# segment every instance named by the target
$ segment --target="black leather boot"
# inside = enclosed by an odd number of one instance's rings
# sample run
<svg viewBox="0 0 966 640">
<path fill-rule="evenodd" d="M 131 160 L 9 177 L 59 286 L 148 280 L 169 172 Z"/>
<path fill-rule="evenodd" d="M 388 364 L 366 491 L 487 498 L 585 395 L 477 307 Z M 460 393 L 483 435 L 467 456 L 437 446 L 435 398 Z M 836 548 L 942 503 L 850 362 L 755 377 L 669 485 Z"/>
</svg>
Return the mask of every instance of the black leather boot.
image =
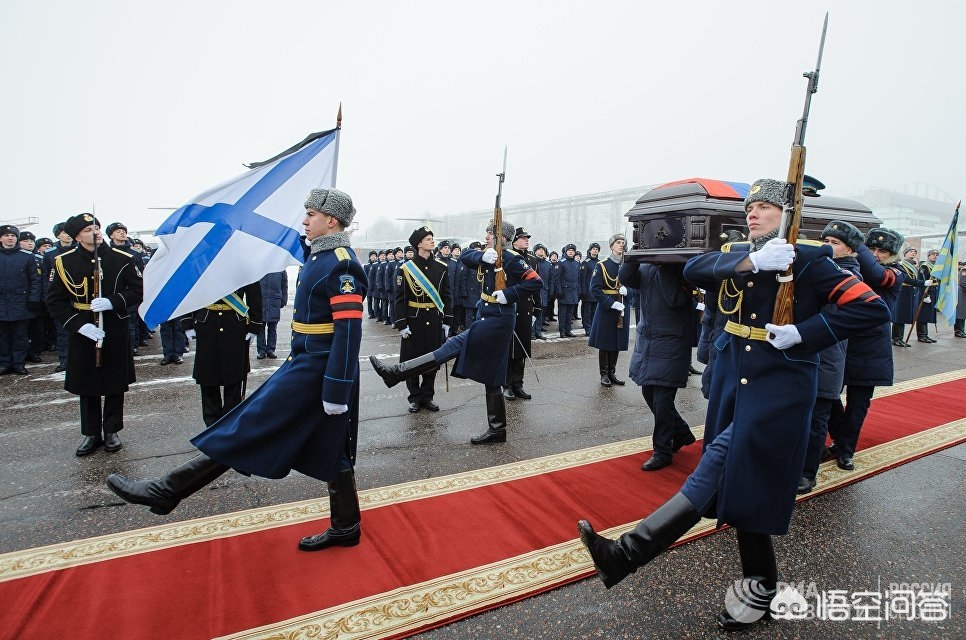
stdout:
<svg viewBox="0 0 966 640">
<path fill-rule="evenodd" d="M 108 488 L 127 502 L 149 506 L 152 513 L 163 515 L 170 513 L 182 500 L 210 483 L 227 471 L 230 467 L 207 457 L 203 453 L 173 469 L 160 478 L 148 480 L 133 480 L 115 472 L 106 479 Z"/>
<path fill-rule="evenodd" d="M 744 629 L 758 621 L 770 619 L 770 603 L 777 593 L 777 566 L 771 536 L 767 535 L 738 530 L 737 537 L 743 575 L 746 580 L 742 589 L 740 607 L 731 610 L 727 609 L 718 614 L 716 621 L 719 627 L 728 631 L 734 631 Z"/>
<path fill-rule="evenodd" d="M 619 352 L 615 351 L 607 352 L 609 356 L 608 363 L 608 376 L 611 382 L 616 385 L 621 386 L 625 386 L 625 381 L 621 380 L 616 377 L 616 369 Z"/>
<path fill-rule="evenodd" d="M 392 387 L 404 380 L 435 371 L 439 366 L 435 361 L 432 351 L 416 358 L 402 362 L 396 365 L 384 365 L 376 356 L 370 356 L 369 360 L 376 373 L 382 378 L 387 387 Z"/>
<path fill-rule="evenodd" d="M 471 439 L 471 444 L 502 443 L 506 441 L 506 408 L 503 394 L 500 391 L 495 393 L 486 393 L 486 400 L 488 427 L 487 431 L 480 435 Z"/>
<path fill-rule="evenodd" d="M 513 386 L 503 386 L 503 395 L 506 400 L 515 400 L 516 396 L 512 387 Z"/>
<path fill-rule="evenodd" d="M 328 484 L 328 489 L 330 504 L 330 527 L 323 533 L 302 538 L 298 545 L 299 549 L 305 551 L 318 551 L 334 546 L 350 547 L 358 545 L 361 535 L 361 518 L 354 474 L 352 469 L 340 472 L 336 481 Z"/>
<path fill-rule="evenodd" d="M 578 521 L 578 530 L 581 540 L 590 553 L 600 578 L 608 589 L 612 587 L 665 550 L 700 520 L 700 516 L 685 496 L 679 492 L 639 523 L 635 529 L 623 535 L 615 541 L 597 535 L 587 520 Z"/>
<path fill-rule="evenodd" d="M 516 397 L 520 398 L 524 400 L 528 400 L 532 399 L 532 395 L 525 391 L 521 382 L 516 384 L 512 385 L 512 389 Z"/>
<path fill-rule="evenodd" d="M 611 387 L 612 383 L 608 373 L 609 365 L 609 359 L 608 352 L 603 351 L 599 351 L 599 367 L 601 379 L 601 385 L 605 387 Z"/>
</svg>

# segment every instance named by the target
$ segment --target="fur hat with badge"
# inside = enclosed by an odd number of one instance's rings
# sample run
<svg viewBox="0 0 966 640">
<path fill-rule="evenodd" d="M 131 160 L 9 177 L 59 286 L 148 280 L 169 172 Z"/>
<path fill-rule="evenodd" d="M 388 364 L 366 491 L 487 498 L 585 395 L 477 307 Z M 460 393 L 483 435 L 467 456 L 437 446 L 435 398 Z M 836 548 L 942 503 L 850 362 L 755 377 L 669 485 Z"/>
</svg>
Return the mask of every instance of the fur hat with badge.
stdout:
<svg viewBox="0 0 966 640">
<path fill-rule="evenodd" d="M 423 226 L 413 231 L 409 237 L 409 244 L 413 247 L 417 247 L 424 238 L 433 234 L 432 230 L 427 226 Z"/>
<path fill-rule="evenodd" d="M 870 230 L 865 239 L 865 244 L 871 249 L 876 248 L 881 249 L 897 257 L 905 239 L 903 235 L 896 231 L 882 227 Z"/>
<path fill-rule="evenodd" d="M 0 236 L 5 235 L 13 235 L 19 238 L 20 234 L 20 230 L 15 226 L 9 224 L 0 226 Z"/>
<path fill-rule="evenodd" d="M 860 245 L 865 241 L 865 237 L 860 230 L 850 223 L 846 221 L 838 220 L 831 220 L 822 231 L 821 238 L 832 237 L 838 239 L 848 246 L 852 252 L 857 251 Z"/>
<path fill-rule="evenodd" d="M 626 245 L 626 239 L 624 235 L 620 233 L 616 233 L 609 238 L 608 242 L 608 246 L 611 247 L 619 240 L 624 241 Z"/>
<path fill-rule="evenodd" d="M 76 239 L 77 235 L 87 227 L 91 225 L 100 226 L 99 222 L 91 213 L 82 213 L 67 219 L 64 224 L 63 231 L 67 233 L 71 238 Z"/>
<path fill-rule="evenodd" d="M 767 178 L 763 178 L 755 181 L 750 187 L 743 204 L 746 211 L 749 205 L 755 202 L 764 202 L 772 204 L 780 208 L 784 208 L 786 200 L 786 194 L 788 186 L 787 182 Z"/>
<path fill-rule="evenodd" d="M 334 188 L 329 189 L 312 189 L 304 204 L 306 209 L 310 208 L 333 217 L 340 221 L 344 227 L 349 227 L 356 212 L 351 197 L 346 193 Z"/>
<path fill-rule="evenodd" d="M 18 240 L 22 241 L 27 240 L 31 240 L 36 241 L 36 236 L 32 232 L 28 231 L 21 231 Z"/>
<path fill-rule="evenodd" d="M 512 223 L 503 219 L 501 227 L 501 235 L 505 240 L 510 241 L 514 236 L 516 229 Z M 494 224 L 492 220 L 488 224 L 486 231 L 493 232 Z"/>
<path fill-rule="evenodd" d="M 105 231 L 106 237 L 111 237 L 114 232 L 120 229 L 126 231 L 127 233 L 128 229 L 123 223 L 119 222 L 113 222 L 106 227 Z"/>
</svg>

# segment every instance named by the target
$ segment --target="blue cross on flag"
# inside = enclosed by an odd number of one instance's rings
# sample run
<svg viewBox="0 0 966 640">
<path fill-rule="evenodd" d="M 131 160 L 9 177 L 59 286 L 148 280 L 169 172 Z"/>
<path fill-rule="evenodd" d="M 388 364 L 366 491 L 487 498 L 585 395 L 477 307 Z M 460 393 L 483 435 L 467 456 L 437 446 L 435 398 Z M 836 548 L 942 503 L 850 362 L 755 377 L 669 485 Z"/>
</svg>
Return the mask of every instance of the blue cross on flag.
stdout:
<svg viewBox="0 0 966 640">
<path fill-rule="evenodd" d="M 311 189 L 334 187 L 337 169 L 339 129 L 309 135 L 305 140 L 268 161 L 251 165 L 248 172 L 197 195 L 171 215 L 155 232 L 161 244 L 144 271 L 144 300 L 138 309 L 149 328 L 213 303 L 244 286 L 260 280 L 265 274 L 284 270 L 288 266 L 302 264 L 301 220 L 304 216 L 304 202 Z"/>
</svg>

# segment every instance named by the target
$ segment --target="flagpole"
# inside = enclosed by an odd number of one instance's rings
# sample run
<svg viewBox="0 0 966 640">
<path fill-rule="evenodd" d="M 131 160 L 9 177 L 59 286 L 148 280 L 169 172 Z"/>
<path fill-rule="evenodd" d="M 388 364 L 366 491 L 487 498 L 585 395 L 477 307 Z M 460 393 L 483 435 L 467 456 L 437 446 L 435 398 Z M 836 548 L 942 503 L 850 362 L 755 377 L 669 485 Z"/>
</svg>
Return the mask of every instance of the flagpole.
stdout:
<svg viewBox="0 0 966 640">
<path fill-rule="evenodd" d="M 337 177 L 339 154 L 339 148 L 341 135 L 342 121 L 342 104 L 340 101 L 339 109 L 337 115 L 336 137 L 335 142 L 335 156 L 333 166 L 333 177 L 332 186 L 337 187 Z"/>
</svg>

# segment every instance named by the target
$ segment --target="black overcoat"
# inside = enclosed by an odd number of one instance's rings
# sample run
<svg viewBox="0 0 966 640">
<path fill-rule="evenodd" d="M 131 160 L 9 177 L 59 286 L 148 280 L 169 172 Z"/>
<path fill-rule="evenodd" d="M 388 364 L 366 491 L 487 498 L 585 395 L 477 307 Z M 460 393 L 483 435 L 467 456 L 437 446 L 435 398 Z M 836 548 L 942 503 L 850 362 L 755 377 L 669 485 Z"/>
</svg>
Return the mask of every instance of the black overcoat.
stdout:
<svg viewBox="0 0 966 640">
<path fill-rule="evenodd" d="M 262 326 L 262 301 L 260 284 L 256 282 L 245 286 L 235 292 L 249 308 L 246 317 L 233 310 L 221 308 L 210 308 L 226 306 L 223 300 L 215 301 L 208 307 L 197 310 L 182 321 L 185 330 L 195 329 L 197 336 L 193 376 L 198 385 L 223 386 L 242 382 L 250 370 L 250 344 L 245 338 L 248 333 L 258 334 Z"/>
</svg>

